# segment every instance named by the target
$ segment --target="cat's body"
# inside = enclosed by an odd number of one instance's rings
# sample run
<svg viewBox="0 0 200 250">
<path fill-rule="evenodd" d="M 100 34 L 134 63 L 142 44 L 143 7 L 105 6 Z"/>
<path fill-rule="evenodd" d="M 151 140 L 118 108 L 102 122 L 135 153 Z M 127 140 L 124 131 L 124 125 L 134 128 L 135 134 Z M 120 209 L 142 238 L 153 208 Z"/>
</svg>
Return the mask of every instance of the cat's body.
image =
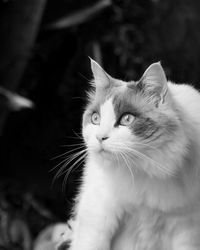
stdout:
<svg viewBox="0 0 200 250">
<path fill-rule="evenodd" d="M 200 94 L 193 88 L 187 85 L 177 85 L 166 81 L 164 73 L 160 64 L 152 64 L 147 70 L 139 82 L 123 82 L 112 78 L 99 67 L 93 60 L 92 67 L 96 91 L 90 95 L 90 100 L 83 117 L 83 135 L 88 151 L 82 185 L 79 193 L 74 211 L 75 220 L 70 250 L 200 250 L 200 244 L 200 111 Z"/>
</svg>

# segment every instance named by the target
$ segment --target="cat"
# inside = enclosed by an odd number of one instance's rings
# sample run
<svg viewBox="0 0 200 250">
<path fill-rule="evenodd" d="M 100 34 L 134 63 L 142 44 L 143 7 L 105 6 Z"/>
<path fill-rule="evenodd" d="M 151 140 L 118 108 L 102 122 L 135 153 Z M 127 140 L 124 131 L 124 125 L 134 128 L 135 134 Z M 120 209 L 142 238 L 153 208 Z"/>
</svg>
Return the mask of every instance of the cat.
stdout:
<svg viewBox="0 0 200 250">
<path fill-rule="evenodd" d="M 73 214 L 74 218 L 70 250 L 195 250 L 200 249 L 200 118 L 200 93 L 191 86 L 184 84 L 177 84 L 167 81 L 166 75 L 163 68 L 159 62 L 151 64 L 146 70 L 140 80 L 127 82 L 113 78 L 96 62 L 91 58 L 91 68 L 93 73 L 92 90 L 88 95 L 88 103 L 83 115 L 82 133 L 87 150 L 87 155 L 80 190 L 76 198 Z"/>
</svg>

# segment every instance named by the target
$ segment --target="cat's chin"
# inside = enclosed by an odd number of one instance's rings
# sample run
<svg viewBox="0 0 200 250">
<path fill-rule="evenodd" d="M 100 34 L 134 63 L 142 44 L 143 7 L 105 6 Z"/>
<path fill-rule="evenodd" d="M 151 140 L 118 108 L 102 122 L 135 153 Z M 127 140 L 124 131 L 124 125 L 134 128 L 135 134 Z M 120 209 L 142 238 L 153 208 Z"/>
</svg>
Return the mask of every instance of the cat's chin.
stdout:
<svg viewBox="0 0 200 250">
<path fill-rule="evenodd" d="M 112 158 L 112 153 L 109 151 L 103 148 L 100 148 L 92 152 L 93 155 L 98 157 L 103 158 L 109 159 Z"/>
<path fill-rule="evenodd" d="M 106 157 L 110 156 L 110 152 L 102 148 L 98 151 L 97 150 L 97 154 L 102 157 Z"/>
</svg>

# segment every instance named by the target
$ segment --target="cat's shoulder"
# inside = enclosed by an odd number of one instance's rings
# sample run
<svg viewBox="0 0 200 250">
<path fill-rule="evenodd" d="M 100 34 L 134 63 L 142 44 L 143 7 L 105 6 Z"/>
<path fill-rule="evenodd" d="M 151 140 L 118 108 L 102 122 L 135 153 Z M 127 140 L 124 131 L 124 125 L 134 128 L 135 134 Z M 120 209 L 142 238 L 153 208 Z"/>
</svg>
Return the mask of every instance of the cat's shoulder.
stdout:
<svg viewBox="0 0 200 250">
<path fill-rule="evenodd" d="M 175 99 L 177 101 L 183 103 L 191 104 L 194 103 L 195 105 L 200 104 L 200 93 L 196 88 L 191 85 L 187 84 L 177 84 L 172 82 L 168 82 L 168 87 L 171 94 Z"/>
<path fill-rule="evenodd" d="M 200 94 L 199 90 L 198 90 L 193 86 L 190 84 L 179 84 L 168 81 L 168 87 L 173 96 L 179 96 L 179 95 L 183 97 L 183 98 L 185 97 L 189 97 L 193 96 L 194 97 L 199 97 L 200 99 Z"/>
<path fill-rule="evenodd" d="M 186 112 L 186 114 L 190 116 L 193 120 L 199 123 L 200 123 L 200 114 L 199 109 L 200 111 L 200 93 L 196 88 L 191 85 L 187 84 L 177 84 L 170 82 L 168 82 L 168 87 L 171 94 L 176 103 L 181 107 L 182 111 Z"/>
</svg>

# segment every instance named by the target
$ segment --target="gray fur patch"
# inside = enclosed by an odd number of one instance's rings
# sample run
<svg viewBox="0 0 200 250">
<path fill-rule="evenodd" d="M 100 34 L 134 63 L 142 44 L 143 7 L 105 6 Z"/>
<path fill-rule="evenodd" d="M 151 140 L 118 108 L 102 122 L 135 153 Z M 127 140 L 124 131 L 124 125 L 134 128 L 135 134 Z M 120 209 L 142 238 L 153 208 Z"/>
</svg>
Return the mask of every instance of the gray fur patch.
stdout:
<svg viewBox="0 0 200 250">
<path fill-rule="evenodd" d="M 159 131 L 159 126 L 156 124 L 157 123 L 150 118 L 148 116 L 147 118 L 143 117 L 139 117 L 141 118 L 136 119 L 132 127 L 133 132 L 136 136 L 141 137 L 144 139 L 148 139 L 153 136 L 153 135 Z"/>
<path fill-rule="evenodd" d="M 115 112 L 117 119 L 115 126 L 119 126 L 119 121 L 122 115 L 126 113 L 130 113 L 134 115 L 135 117 L 135 121 L 131 124 L 129 128 L 131 129 L 132 133 L 139 137 L 143 139 L 147 139 L 151 137 L 159 131 L 159 126 L 154 120 L 149 117 L 146 116 L 144 111 L 144 107 L 142 107 L 141 99 L 142 99 L 138 92 L 136 85 L 131 83 L 126 88 L 123 92 L 116 92 L 113 98 L 113 103 Z"/>
<path fill-rule="evenodd" d="M 122 114 L 126 113 L 130 113 L 134 115 L 134 116 L 138 116 L 140 112 L 138 107 L 136 106 L 138 105 L 134 105 L 135 101 L 135 99 L 136 93 L 134 89 L 130 89 L 126 87 L 125 91 L 121 92 L 122 91 L 116 91 L 113 97 L 113 104 L 115 113 L 117 118 L 119 119 Z"/>
</svg>

